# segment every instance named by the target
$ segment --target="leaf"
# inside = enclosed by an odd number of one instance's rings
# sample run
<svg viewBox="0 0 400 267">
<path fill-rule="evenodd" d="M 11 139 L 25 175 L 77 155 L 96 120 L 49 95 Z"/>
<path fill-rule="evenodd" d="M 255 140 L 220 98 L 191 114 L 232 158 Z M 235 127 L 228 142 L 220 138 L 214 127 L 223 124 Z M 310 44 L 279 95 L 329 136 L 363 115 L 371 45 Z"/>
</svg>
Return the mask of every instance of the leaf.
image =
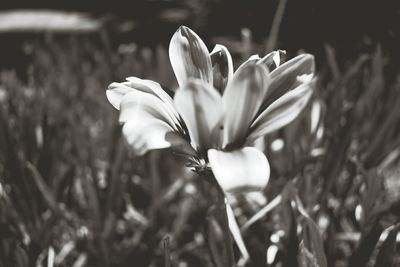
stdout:
<svg viewBox="0 0 400 267">
<path fill-rule="evenodd" d="M 362 234 L 362 236 L 356 249 L 351 256 L 349 260 L 349 265 L 347 266 L 366 266 L 370 258 L 383 230 L 383 228 L 379 221 L 377 220 L 373 225 L 373 227 L 367 232 Z"/>
<path fill-rule="evenodd" d="M 248 230 L 250 226 L 265 216 L 271 211 L 283 202 L 285 202 L 289 200 L 291 200 L 292 196 L 293 188 L 293 183 L 289 181 L 282 191 L 281 194 L 278 195 L 273 199 L 264 207 L 260 210 L 254 215 L 241 227 L 241 231 L 244 232 Z"/>
<path fill-rule="evenodd" d="M 296 201 L 298 210 L 303 217 L 305 222 L 303 231 L 304 241 L 305 244 L 317 260 L 318 265 L 316 266 L 323 267 L 327 267 L 327 262 L 326 257 L 324 252 L 323 241 L 317 225 L 316 224 L 307 213 L 303 207 L 298 196 L 296 196 Z"/>
<path fill-rule="evenodd" d="M 254 215 L 242 226 L 241 231 L 243 232 L 247 230 L 252 225 L 259 220 L 265 216 L 282 202 L 282 195 L 278 195 L 264 207 L 260 210 Z"/>
<path fill-rule="evenodd" d="M 376 169 L 372 169 L 366 173 L 366 191 L 363 195 L 362 202 L 361 202 L 363 213 L 362 219 L 362 224 L 363 232 L 368 232 L 372 228 L 374 223 L 382 216 L 382 212 L 386 210 L 387 206 L 385 203 L 385 191 L 383 183 L 383 177 L 378 174 Z"/>
<path fill-rule="evenodd" d="M 235 266 L 233 250 L 231 237 L 229 228 L 227 209 L 225 201 L 225 197 L 222 191 L 219 191 L 215 201 L 215 205 L 210 208 L 208 219 L 207 232 L 208 243 L 210 248 L 212 257 L 214 262 L 217 267 L 224 267 Z"/>
<path fill-rule="evenodd" d="M 386 239 L 381 246 L 375 262 L 375 267 L 379 267 L 383 266 L 387 267 L 394 266 L 396 255 L 396 238 L 400 227 L 396 227 L 390 231 Z"/>
<path fill-rule="evenodd" d="M 228 256 L 220 251 L 224 251 L 224 243 L 226 243 L 224 240 L 224 236 L 222 228 L 214 216 L 210 216 L 208 219 L 207 231 L 207 235 L 208 243 L 214 264 L 218 267 L 233 266 L 233 257 Z"/>
<path fill-rule="evenodd" d="M 15 262 L 17 267 L 25 267 L 29 266 L 29 261 L 27 253 L 18 245 L 15 247 L 14 256 Z"/>
<path fill-rule="evenodd" d="M 250 257 L 245 244 L 238 225 L 234 214 L 232 209 L 226 199 L 225 200 L 226 204 L 226 208 L 228 219 L 229 226 L 230 230 L 239 249 L 242 255 L 242 259 L 240 260 L 240 264 L 237 265 L 239 266 L 243 266 L 249 261 L 249 257 Z"/>
<path fill-rule="evenodd" d="M 170 267 L 172 266 L 170 252 L 170 237 L 168 236 L 166 236 L 163 241 L 164 255 L 164 266 L 166 267 Z"/>
<path fill-rule="evenodd" d="M 47 185 L 35 166 L 29 162 L 26 162 L 26 166 L 31 173 L 32 173 L 32 177 L 39 191 L 41 192 L 44 199 L 49 208 L 50 208 L 54 211 L 58 211 L 58 206 L 55 198 L 52 191 L 51 190 Z"/>
<path fill-rule="evenodd" d="M 305 247 L 304 242 L 305 241 L 302 241 L 299 246 L 300 251 L 299 252 L 299 266 L 302 267 L 320 267 L 317 262 L 317 260 L 313 254 Z"/>
<path fill-rule="evenodd" d="M 301 253 L 301 251 L 299 251 L 299 242 L 297 234 L 297 223 L 294 211 L 290 205 L 289 203 L 285 203 L 285 204 L 282 208 L 282 212 L 286 209 L 289 213 L 285 213 L 286 216 L 288 221 L 289 227 L 285 229 L 288 233 L 288 235 L 286 243 L 286 251 L 285 256 L 283 260 L 283 267 L 295 267 L 299 266 L 299 253 Z M 301 242 L 300 245 L 302 244 Z"/>
</svg>

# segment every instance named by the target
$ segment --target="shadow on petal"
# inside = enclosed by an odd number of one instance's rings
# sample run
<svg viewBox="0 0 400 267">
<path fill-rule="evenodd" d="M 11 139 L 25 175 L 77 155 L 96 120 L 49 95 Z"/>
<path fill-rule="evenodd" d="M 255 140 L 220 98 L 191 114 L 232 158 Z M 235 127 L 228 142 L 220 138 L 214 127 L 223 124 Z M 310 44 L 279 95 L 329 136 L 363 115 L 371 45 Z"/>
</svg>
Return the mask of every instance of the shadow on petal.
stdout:
<svg viewBox="0 0 400 267">
<path fill-rule="evenodd" d="M 173 129 L 163 121 L 149 118 L 150 119 L 141 119 L 131 120 L 123 125 L 122 130 L 126 140 L 132 148 L 135 154 L 139 156 L 143 155 L 151 150 L 167 148 L 171 146 L 171 143 L 166 140 L 165 137 L 169 132 L 173 132 Z"/>
<path fill-rule="evenodd" d="M 174 113 L 176 117 L 180 117 L 176 111 L 173 106 L 173 101 L 171 96 L 164 90 L 160 84 L 154 81 L 150 80 L 142 79 L 135 77 L 127 77 L 126 79 L 128 82 L 130 87 L 134 88 L 134 89 L 154 95 L 161 99 L 168 107 L 169 108 L 170 112 Z"/>
<path fill-rule="evenodd" d="M 230 145 L 228 146 L 240 146 L 244 140 L 245 135 L 261 105 L 270 81 L 269 73 L 264 65 L 249 64 L 235 72 L 232 80 L 226 89 L 223 96 L 224 120 L 224 146 Z"/>
<path fill-rule="evenodd" d="M 222 95 L 228 83 L 232 79 L 233 73 L 233 65 L 232 58 L 229 52 L 225 46 L 217 44 L 214 48 L 210 55 L 212 64 L 213 76 L 213 82 L 214 88 L 218 90 Z"/>
<path fill-rule="evenodd" d="M 182 117 L 188 129 L 191 138 L 195 146 L 199 148 L 200 152 L 204 153 L 206 149 L 211 147 L 218 141 L 211 138 L 213 131 L 220 121 L 220 118 L 222 114 L 222 99 L 218 92 L 211 86 L 199 80 L 194 81 L 191 81 L 183 88 L 178 89 L 174 98 L 174 103 L 176 108 Z M 214 137 L 217 139 L 218 135 Z"/>
<path fill-rule="evenodd" d="M 165 136 L 165 140 L 171 144 L 171 149 L 179 154 L 181 154 L 187 156 L 196 157 L 197 155 L 196 151 L 194 149 L 190 144 L 189 141 L 182 137 L 179 133 L 175 132 L 167 132 Z"/>
<path fill-rule="evenodd" d="M 315 70 L 315 65 L 314 56 L 310 54 L 302 54 L 286 62 L 280 66 L 270 73 L 271 77 L 271 83 L 265 96 L 261 109 L 263 110 L 267 107 L 273 102 L 286 93 L 292 90 L 302 83 L 296 77 L 308 74 L 313 74 Z"/>
<path fill-rule="evenodd" d="M 280 128 L 290 123 L 297 117 L 307 104 L 313 92 L 314 80 L 313 81 L 302 84 L 295 89 L 287 93 L 274 102 L 264 111 L 260 114 L 252 124 L 250 129 L 250 133 L 246 140 L 246 144 L 252 143 L 259 138 Z"/>
<path fill-rule="evenodd" d="M 179 87 L 183 87 L 189 79 L 194 78 L 200 79 L 209 84 L 213 85 L 213 78 L 211 60 L 208 49 L 204 43 L 196 33 L 187 27 L 181 26 L 175 33 L 170 41 L 169 50 L 169 55 L 171 64 L 179 85 Z"/>
<path fill-rule="evenodd" d="M 286 54 L 286 51 L 282 50 L 277 50 L 268 54 L 258 61 L 257 64 L 264 64 L 270 72 L 276 69 L 277 68 L 284 62 Z"/>
<path fill-rule="evenodd" d="M 148 118 L 155 118 L 165 122 L 174 130 L 178 131 L 180 123 L 178 119 L 175 114 L 171 112 L 167 105 L 160 99 L 152 94 L 146 93 L 139 91 L 134 91 L 124 96 L 121 102 L 120 107 L 121 108 L 119 120 L 122 123 L 132 120 L 140 119 L 144 120 Z"/>
</svg>

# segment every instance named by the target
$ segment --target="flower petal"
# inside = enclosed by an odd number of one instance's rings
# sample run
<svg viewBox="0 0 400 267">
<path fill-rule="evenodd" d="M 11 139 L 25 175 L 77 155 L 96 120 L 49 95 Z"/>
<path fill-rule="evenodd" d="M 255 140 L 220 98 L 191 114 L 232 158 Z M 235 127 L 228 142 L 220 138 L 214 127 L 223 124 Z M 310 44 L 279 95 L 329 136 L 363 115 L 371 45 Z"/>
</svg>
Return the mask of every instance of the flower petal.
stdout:
<svg viewBox="0 0 400 267">
<path fill-rule="evenodd" d="M 125 137 L 127 141 L 131 146 L 135 154 L 139 156 L 143 155 L 150 150 L 166 148 L 171 146 L 171 143 L 165 140 L 165 137 L 168 133 L 173 132 L 173 129 L 166 123 L 160 120 L 153 118 L 148 118 L 144 119 L 136 118 L 125 123 L 122 130 Z"/>
<path fill-rule="evenodd" d="M 150 80 L 142 79 L 135 77 L 128 77 L 125 79 L 129 82 L 129 86 L 138 90 L 141 91 L 152 94 L 156 96 L 162 100 L 168 107 L 168 109 L 178 117 L 180 117 L 179 116 L 173 105 L 173 101 L 170 95 L 162 88 L 160 84 L 154 81 Z"/>
<path fill-rule="evenodd" d="M 290 60 L 283 64 L 273 71 L 271 73 L 271 83 L 265 96 L 263 104 L 261 109 L 265 109 L 269 105 L 287 92 L 297 87 L 301 82 L 296 78 L 302 75 L 313 74 L 315 70 L 315 65 L 314 56 L 309 54 L 302 54 Z"/>
<path fill-rule="evenodd" d="M 173 106 L 173 102 L 171 97 L 165 92 L 159 83 L 149 80 L 142 79 L 135 77 L 128 77 L 126 82 L 118 83 L 119 82 L 114 82 L 110 84 L 106 93 L 107 97 L 110 102 L 115 108 L 119 110 L 121 101 L 124 95 L 125 95 L 136 90 L 151 94 L 156 96 L 162 100 L 168 107 L 171 113 L 175 114 L 175 117 L 180 117 L 176 111 Z"/>
<path fill-rule="evenodd" d="M 136 90 L 130 87 L 127 84 L 114 82 L 109 85 L 109 86 L 106 92 L 106 94 L 107 98 L 112 105 L 118 110 L 120 109 L 120 104 L 123 97 L 125 95 Z"/>
<path fill-rule="evenodd" d="M 154 118 L 165 122 L 173 129 L 177 131 L 180 129 L 180 123 L 177 119 L 173 113 L 171 113 L 168 107 L 162 100 L 155 96 L 151 94 L 138 91 L 134 90 L 123 97 L 120 106 L 121 110 L 119 120 L 122 124 L 123 123 L 138 119 L 144 120 L 150 118 Z"/>
<path fill-rule="evenodd" d="M 250 56 L 247 60 L 240 65 L 236 71 L 237 72 L 245 67 L 249 65 L 253 65 L 255 64 L 261 59 L 258 54 L 257 54 Z"/>
<path fill-rule="evenodd" d="M 213 84 L 216 89 L 222 94 L 224 91 L 228 83 L 232 79 L 233 73 L 233 65 L 231 56 L 229 52 L 225 46 L 217 44 L 214 48 L 210 55 L 212 64 L 213 76 Z"/>
<path fill-rule="evenodd" d="M 258 138 L 274 131 L 288 124 L 294 120 L 300 113 L 304 108 L 308 102 L 313 92 L 314 80 L 309 82 L 301 84 L 295 89 L 287 93 L 274 102 L 263 112 L 256 119 L 251 126 L 250 133 L 246 140 L 246 144 L 249 144 L 253 142 Z"/>
<path fill-rule="evenodd" d="M 198 78 L 212 85 L 213 81 L 213 77 L 211 61 L 208 49 L 204 43 L 196 33 L 187 27 L 181 26 L 172 37 L 169 48 L 169 55 L 172 67 L 180 87 L 183 87 L 190 78 Z"/>
<path fill-rule="evenodd" d="M 286 53 L 286 51 L 282 50 L 277 50 L 268 54 L 258 61 L 258 64 L 264 64 L 270 72 L 279 67 L 283 62 L 284 57 Z"/>
<path fill-rule="evenodd" d="M 226 192 L 231 192 L 247 190 L 261 190 L 267 185 L 270 174 L 270 169 L 268 161 L 264 154 L 260 151 L 251 147 L 246 147 L 241 149 L 227 152 L 211 149 L 208 152 L 208 156 L 211 167 L 215 177 L 222 189 Z"/>
<path fill-rule="evenodd" d="M 229 145 L 236 145 L 240 146 L 244 139 L 250 125 L 261 105 L 270 80 L 268 71 L 263 65 L 249 64 L 236 71 L 223 96 L 223 104 L 225 120 L 224 121 L 224 146 Z"/>
<path fill-rule="evenodd" d="M 210 147 L 215 144 L 211 134 L 220 121 L 220 119 L 222 112 L 222 101 L 221 97 L 213 87 L 199 80 L 192 80 L 187 83 L 185 87 L 177 90 L 175 94 L 174 101 L 175 106 L 185 122 L 195 147 L 199 148 L 201 152 L 205 152 L 205 149 Z"/>
</svg>

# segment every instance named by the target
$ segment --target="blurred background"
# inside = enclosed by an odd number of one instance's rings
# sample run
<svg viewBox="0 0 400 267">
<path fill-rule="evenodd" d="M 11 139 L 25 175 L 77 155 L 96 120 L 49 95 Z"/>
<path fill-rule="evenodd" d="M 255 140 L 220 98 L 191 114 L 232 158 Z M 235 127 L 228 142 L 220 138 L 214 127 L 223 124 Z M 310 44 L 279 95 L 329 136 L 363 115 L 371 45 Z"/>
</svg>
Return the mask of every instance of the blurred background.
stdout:
<svg viewBox="0 0 400 267">
<path fill-rule="evenodd" d="M 167 50 L 170 38 L 180 25 L 189 26 L 201 36 L 210 49 L 217 43 L 225 44 L 231 52 L 236 66 L 255 53 L 263 55 L 277 48 L 286 50 L 288 59 L 304 51 L 316 56 L 318 83 L 312 101 L 292 124 L 266 137 L 264 150 L 271 164 L 271 181 L 263 192 L 232 196 L 231 203 L 239 225 L 243 225 L 278 195 L 284 196 L 284 202 L 241 233 L 251 258 L 246 266 L 321 266 L 321 255 L 327 259 L 327 266 L 399 266 L 400 176 L 400 39 L 400 1 L 234 0 L 150 0 L 94 2 L 86 1 L 14 1 L 0 2 L 0 266 L 106 266 L 218 266 L 219 248 L 223 239 L 213 221 L 207 182 L 186 169 L 182 159 L 168 151 L 155 151 L 143 157 L 134 157 L 121 136 L 116 113 L 105 97 L 105 90 L 112 81 L 122 81 L 129 76 L 152 79 L 172 89 L 177 85 L 169 63 Z M 293 199 L 300 200 L 310 217 L 305 217 L 290 204 Z M 235 260 L 243 256 L 239 248 L 234 246 Z"/>
<path fill-rule="evenodd" d="M 192 27 L 210 44 L 217 38 L 236 39 L 240 38 L 241 29 L 247 28 L 251 31 L 253 40 L 260 43 L 268 38 L 273 20 L 279 1 L 252 0 L 248 1 L 234 0 L 230 1 L 218 0 L 160 0 L 110 1 L 94 4 L 89 1 L 52 1 L 40 0 L 29 3 L 19 0 L 15 1 L 2 1 L 0 9 L 4 11 L 15 9 L 31 9 L 35 10 L 48 9 L 71 12 L 85 12 L 101 24 L 101 28 L 107 29 L 112 37 L 111 40 L 113 47 L 125 42 L 134 42 L 140 46 L 148 46 L 153 47 L 159 44 L 167 45 L 171 36 L 178 26 L 185 25 Z M 280 23 L 278 46 L 289 51 L 303 49 L 320 56 L 324 55 L 324 44 L 328 43 L 336 48 L 339 60 L 355 58 L 357 53 L 372 50 L 378 42 L 394 57 L 399 57 L 398 45 L 400 33 L 399 24 L 400 4 L 396 1 L 376 1 L 372 0 L 332 1 L 304 0 L 302 1 L 285 1 L 284 16 Z M 17 35 L 16 31 L 5 34 L 3 29 L 1 36 L 1 51 L 2 65 L 16 63 L 13 59 L 14 54 L 8 51 L 22 49 L 17 45 L 41 34 L 33 34 L 29 30 Z"/>
</svg>

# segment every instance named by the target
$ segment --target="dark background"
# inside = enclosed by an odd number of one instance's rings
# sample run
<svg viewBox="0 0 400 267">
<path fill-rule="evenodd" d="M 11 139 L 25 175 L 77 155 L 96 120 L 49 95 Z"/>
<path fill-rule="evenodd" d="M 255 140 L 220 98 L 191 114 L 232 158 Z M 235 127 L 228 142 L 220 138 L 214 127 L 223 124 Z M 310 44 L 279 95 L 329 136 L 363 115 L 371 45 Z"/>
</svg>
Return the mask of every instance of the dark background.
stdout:
<svg viewBox="0 0 400 267">
<path fill-rule="evenodd" d="M 204 38 L 223 35 L 232 36 L 238 36 L 241 27 L 247 27 L 253 32 L 253 36 L 256 41 L 264 38 L 268 35 L 275 10 L 279 1 L 263 0 L 204 0 L 200 1 L 188 0 L 184 1 L 172 0 L 167 1 L 157 0 L 115 1 L 100 2 L 96 1 L 60 1 L 41 0 L 37 1 L 1 1 L 0 9 L 34 8 L 56 9 L 87 12 L 101 18 L 134 20 L 136 26 L 130 37 L 140 44 L 152 45 L 160 42 L 167 43 L 178 24 L 185 24 L 195 28 Z M 371 44 L 382 43 L 385 51 L 392 52 L 399 51 L 397 44 L 400 38 L 400 1 L 373 1 L 351 0 L 332 1 L 322 0 L 288 0 L 280 32 L 279 46 L 289 50 L 302 48 L 317 53 L 322 49 L 324 43 L 330 43 L 345 57 L 350 56 L 357 51 L 361 51 Z M 163 11 L 176 8 L 180 12 L 186 12 L 186 18 L 174 23 L 163 20 L 160 15 Z"/>
</svg>

